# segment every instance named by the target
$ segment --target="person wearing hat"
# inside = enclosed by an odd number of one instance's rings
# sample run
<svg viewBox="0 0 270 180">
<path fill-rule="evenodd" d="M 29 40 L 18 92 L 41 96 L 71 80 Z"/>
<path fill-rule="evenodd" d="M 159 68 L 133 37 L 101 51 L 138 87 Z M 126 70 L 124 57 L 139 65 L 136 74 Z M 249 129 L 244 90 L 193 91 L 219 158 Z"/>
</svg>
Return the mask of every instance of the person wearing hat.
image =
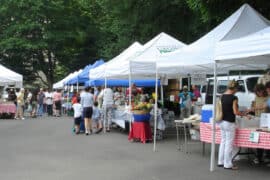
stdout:
<svg viewBox="0 0 270 180">
<path fill-rule="evenodd" d="M 186 85 L 184 86 L 183 87 L 183 91 L 179 93 L 178 97 L 179 97 L 180 110 L 181 114 L 180 115 L 180 119 L 182 119 L 186 118 L 190 116 L 191 112 L 192 99 L 194 98 L 194 94 L 188 91 L 188 87 Z"/>
</svg>

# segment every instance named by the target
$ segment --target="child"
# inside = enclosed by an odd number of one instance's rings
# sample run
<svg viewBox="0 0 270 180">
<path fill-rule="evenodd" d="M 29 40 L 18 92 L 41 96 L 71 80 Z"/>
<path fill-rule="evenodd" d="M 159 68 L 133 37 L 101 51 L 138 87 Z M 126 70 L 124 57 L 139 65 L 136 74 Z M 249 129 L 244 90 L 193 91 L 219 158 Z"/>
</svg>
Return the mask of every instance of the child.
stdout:
<svg viewBox="0 0 270 180">
<path fill-rule="evenodd" d="M 100 111 L 98 107 L 98 103 L 96 100 L 94 103 L 92 118 L 93 121 L 95 122 L 97 131 L 96 130 L 96 134 L 100 133 L 101 132 L 103 128 L 102 129 L 101 115 Z"/>
<path fill-rule="evenodd" d="M 80 97 L 77 97 L 77 102 L 72 105 L 72 107 L 74 111 L 74 116 L 75 132 L 77 134 L 79 134 L 80 130 L 80 124 L 82 120 L 82 113 L 83 109 L 81 104 L 80 103 Z"/>
</svg>

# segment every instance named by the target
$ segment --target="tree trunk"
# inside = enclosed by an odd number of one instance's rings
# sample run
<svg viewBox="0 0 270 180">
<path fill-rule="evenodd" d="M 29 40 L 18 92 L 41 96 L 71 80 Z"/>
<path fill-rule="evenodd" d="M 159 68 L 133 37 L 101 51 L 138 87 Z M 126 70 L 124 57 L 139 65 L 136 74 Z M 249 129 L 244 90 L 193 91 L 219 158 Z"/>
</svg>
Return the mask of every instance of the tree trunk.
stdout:
<svg viewBox="0 0 270 180">
<path fill-rule="evenodd" d="M 53 60 L 54 62 L 54 57 L 52 56 L 52 52 L 50 51 L 48 51 L 48 72 L 47 76 L 48 84 L 49 87 L 47 88 L 51 89 L 53 88 L 54 76 L 54 64 Z"/>
</svg>

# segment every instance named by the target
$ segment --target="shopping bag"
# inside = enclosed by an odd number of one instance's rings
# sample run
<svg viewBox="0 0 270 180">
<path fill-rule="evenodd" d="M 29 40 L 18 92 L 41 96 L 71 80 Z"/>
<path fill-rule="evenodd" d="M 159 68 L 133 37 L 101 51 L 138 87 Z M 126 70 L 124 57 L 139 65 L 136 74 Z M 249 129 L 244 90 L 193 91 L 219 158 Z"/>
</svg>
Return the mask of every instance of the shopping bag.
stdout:
<svg viewBox="0 0 270 180">
<path fill-rule="evenodd" d="M 215 119 L 217 121 L 221 121 L 223 119 L 223 115 L 222 108 L 221 98 L 219 98 L 216 103 Z"/>
<path fill-rule="evenodd" d="M 28 112 L 32 112 L 32 105 L 30 104 L 29 103 L 26 111 Z"/>
</svg>

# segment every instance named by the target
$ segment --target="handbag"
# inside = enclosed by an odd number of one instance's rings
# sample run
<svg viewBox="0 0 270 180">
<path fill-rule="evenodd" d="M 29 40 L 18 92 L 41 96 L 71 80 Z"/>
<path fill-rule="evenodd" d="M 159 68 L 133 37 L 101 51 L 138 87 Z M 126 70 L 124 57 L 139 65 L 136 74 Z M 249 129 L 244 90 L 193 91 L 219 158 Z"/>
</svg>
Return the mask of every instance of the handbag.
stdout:
<svg viewBox="0 0 270 180">
<path fill-rule="evenodd" d="M 221 121 L 223 118 L 222 106 L 221 97 L 217 100 L 216 104 L 215 119 L 217 121 Z"/>
</svg>

